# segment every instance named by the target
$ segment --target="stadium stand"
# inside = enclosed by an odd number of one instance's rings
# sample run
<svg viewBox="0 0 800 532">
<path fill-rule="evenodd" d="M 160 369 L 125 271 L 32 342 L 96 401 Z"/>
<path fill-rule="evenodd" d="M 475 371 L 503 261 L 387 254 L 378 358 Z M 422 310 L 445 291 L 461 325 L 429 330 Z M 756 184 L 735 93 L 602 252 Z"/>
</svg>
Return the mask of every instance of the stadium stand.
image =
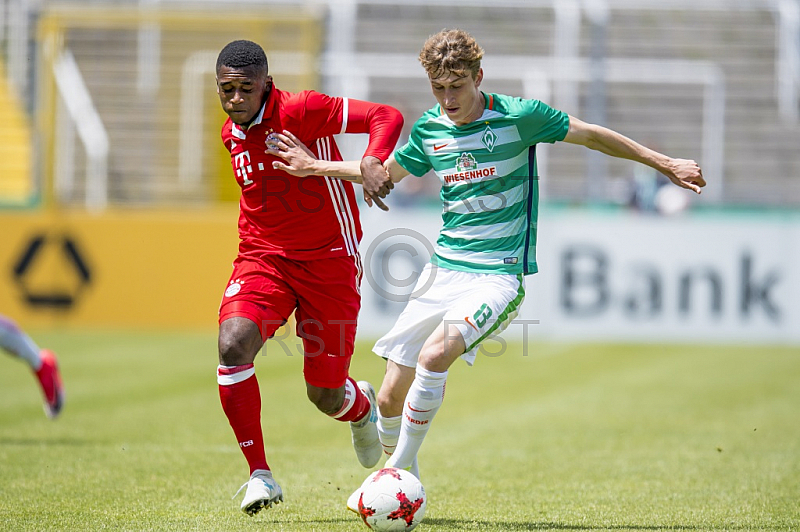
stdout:
<svg viewBox="0 0 800 532">
<path fill-rule="evenodd" d="M 92 8 L 91 23 L 80 20 L 87 7 L 68 7 L 60 2 L 43 2 L 35 20 L 56 20 L 63 45 L 72 52 L 109 137 L 108 198 L 110 204 L 149 204 L 199 203 L 235 197 L 217 177 L 226 169 L 215 132 L 221 119 L 213 94 L 213 78 L 207 71 L 199 78 L 206 91 L 196 110 L 204 119 L 201 143 L 192 153 L 201 174 L 189 189 L 179 179 L 181 77 L 191 54 L 213 52 L 228 40 L 245 36 L 261 41 L 271 53 L 302 49 L 323 60 L 338 39 L 349 39 L 354 54 L 405 54 L 413 59 L 426 36 L 445 27 L 461 27 L 473 33 L 487 50 L 487 56 L 550 58 L 565 42 L 559 42 L 553 1 L 483 3 L 464 1 L 460 9 L 452 9 L 456 2 L 322 1 L 280 2 L 202 4 L 200 10 L 172 1 L 160 5 L 171 14 L 156 24 L 132 3 L 120 2 Z M 608 60 L 700 62 L 718 67 L 724 81 L 723 176 L 707 175 L 711 187 L 725 178 L 719 199 L 726 205 L 793 207 L 800 205 L 800 125 L 783 110 L 778 99 L 781 22 L 778 7 L 800 10 L 797 0 L 667 2 L 610 0 L 604 38 L 599 41 L 590 17 L 582 11 L 573 46 L 579 58 L 591 58 L 600 42 Z M 587 120 L 599 116 L 606 125 L 665 152 L 703 160 L 703 124 L 705 109 L 703 86 L 688 78 L 684 83 L 653 83 L 630 76 L 630 81 L 605 83 L 600 116 L 592 106 L 592 83 L 584 81 L 575 84 L 575 99 L 563 99 L 564 85 L 557 79 L 547 80 L 551 103 Z M 593 171 L 591 159 L 568 146 L 557 145 L 549 150 L 544 189 L 549 200 L 583 204 L 591 197 L 586 175 Z M 410 122 L 433 103 L 421 68 L 411 66 L 399 76 L 371 78 L 365 97 L 398 106 Z M 311 26 L 274 23 L 257 26 L 210 26 L 200 18 L 219 18 L 213 7 L 229 8 L 238 17 L 267 18 L 302 7 L 310 9 Z M 313 61 L 305 73 L 274 73 L 281 86 L 291 89 L 310 86 L 335 93 L 341 87 L 322 63 L 319 77 Z M 605 170 L 608 186 L 597 200 L 619 200 L 615 187 L 632 179 L 632 166 L 623 161 L 609 161 Z M 484 89 L 523 95 L 524 73 L 489 72 Z M 329 20 L 344 6 L 354 7 L 353 35 L 338 35 Z M 79 204 L 85 199 L 84 180 L 78 178 L 60 200 Z M 800 68 L 800 38 L 789 33 L 795 74 Z M 142 73 L 142 58 L 149 55 L 155 73 L 149 83 Z M 86 162 L 79 152 L 73 158 L 75 177 L 84 175 Z M 39 98 L 35 112 L 53 114 L 56 107 Z M 122 26 L 115 11 L 124 11 L 130 20 Z M 49 82 L 40 75 L 35 81 L 41 89 Z M 788 81 L 800 89 L 800 78 Z M 52 116 L 38 124 L 53 124 Z M 31 46 L 42 53 L 46 46 Z"/>
<path fill-rule="evenodd" d="M 13 86 L 8 81 L 5 76 L 5 65 L 0 59 L 0 72 L 4 73 L 0 81 L 0 176 L 0 205 L 6 204 L 15 205 L 25 204 L 31 201 L 35 192 L 32 176 L 31 126 Z"/>
</svg>

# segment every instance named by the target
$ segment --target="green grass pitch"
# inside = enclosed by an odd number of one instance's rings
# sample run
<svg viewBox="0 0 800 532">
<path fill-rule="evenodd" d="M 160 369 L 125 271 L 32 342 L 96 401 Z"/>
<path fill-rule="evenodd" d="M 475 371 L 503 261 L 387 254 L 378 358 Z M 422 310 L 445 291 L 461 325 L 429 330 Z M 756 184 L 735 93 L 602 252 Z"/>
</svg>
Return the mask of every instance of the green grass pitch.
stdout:
<svg viewBox="0 0 800 532">
<path fill-rule="evenodd" d="M 800 530 L 800 349 L 783 347 L 730 347 L 536 344 L 509 346 L 500 356 L 480 356 L 472 369 L 459 361 L 451 372 L 445 400 L 420 455 L 422 478 L 428 492 L 428 510 L 420 531 L 639 530 Z M 285 503 L 251 518 L 241 513 L 233 495 L 247 477 L 247 469 L 217 399 L 215 334 L 33 331 L 37 341 L 59 353 L 68 396 L 63 416 L 52 423 L 43 414 L 37 387 L 25 364 L 5 356 L 0 360 L 0 530 L 198 530 L 321 531 L 368 530 L 343 505 L 368 472 L 360 467 L 350 446 L 348 427 L 320 415 L 305 397 L 300 358 L 271 345 L 256 361 L 263 399 L 262 417 L 269 462 L 285 491 Z M 353 364 L 352 375 L 379 383 L 383 365 L 361 341 Z"/>
</svg>

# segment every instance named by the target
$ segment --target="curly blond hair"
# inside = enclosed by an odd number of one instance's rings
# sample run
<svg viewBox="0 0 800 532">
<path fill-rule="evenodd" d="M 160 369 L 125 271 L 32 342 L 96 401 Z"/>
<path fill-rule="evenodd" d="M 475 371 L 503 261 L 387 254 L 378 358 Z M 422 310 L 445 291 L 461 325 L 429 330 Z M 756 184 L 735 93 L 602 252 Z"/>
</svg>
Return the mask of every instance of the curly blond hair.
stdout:
<svg viewBox="0 0 800 532">
<path fill-rule="evenodd" d="M 465 31 L 458 29 L 449 30 L 445 29 L 427 38 L 419 55 L 419 60 L 431 79 L 436 79 L 451 73 L 461 76 L 471 74 L 473 78 L 477 77 L 484 51 L 470 34 Z"/>
</svg>

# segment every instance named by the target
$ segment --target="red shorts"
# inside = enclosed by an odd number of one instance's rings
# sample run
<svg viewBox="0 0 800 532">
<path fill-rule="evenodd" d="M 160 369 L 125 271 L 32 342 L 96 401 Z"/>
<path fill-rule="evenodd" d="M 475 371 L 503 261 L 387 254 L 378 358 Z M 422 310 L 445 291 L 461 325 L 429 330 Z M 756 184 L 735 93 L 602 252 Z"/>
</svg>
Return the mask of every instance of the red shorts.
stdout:
<svg viewBox="0 0 800 532">
<path fill-rule="evenodd" d="M 360 301 L 361 264 L 358 255 L 317 260 L 295 261 L 276 255 L 269 255 L 258 261 L 239 258 L 234 262 L 234 270 L 223 296 L 219 314 L 219 323 L 233 317 L 244 317 L 256 323 L 264 341 L 272 337 L 277 329 L 295 312 L 297 336 L 302 339 L 304 351 L 304 374 L 306 382 L 314 386 L 326 388 L 338 388 L 345 384 L 354 347 Z"/>
</svg>

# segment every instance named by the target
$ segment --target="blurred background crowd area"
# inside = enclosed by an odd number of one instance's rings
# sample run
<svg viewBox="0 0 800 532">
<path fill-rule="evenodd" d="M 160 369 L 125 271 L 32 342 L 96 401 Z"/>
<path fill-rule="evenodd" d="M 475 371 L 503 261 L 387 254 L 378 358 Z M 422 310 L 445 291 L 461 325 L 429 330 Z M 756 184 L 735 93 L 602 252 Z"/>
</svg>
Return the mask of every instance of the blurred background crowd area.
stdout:
<svg viewBox="0 0 800 532">
<path fill-rule="evenodd" d="M 236 202 L 239 194 L 218 132 L 225 118 L 215 94 L 214 65 L 218 51 L 229 41 L 243 37 L 260 43 L 266 50 L 277 87 L 292 91 L 312 88 L 334 95 L 378 101 L 397 106 L 406 117 L 404 139 L 416 118 L 435 103 L 417 55 L 426 37 L 440 29 L 459 27 L 472 33 L 485 50 L 483 90 L 539 99 L 584 120 L 603 124 L 668 155 L 698 160 L 710 185 L 701 197 L 668 193 L 662 177 L 646 168 L 566 145 L 545 146 L 539 151 L 543 198 L 551 204 L 623 206 L 649 212 L 673 213 L 688 208 L 797 208 L 800 198 L 800 0 L 340 0 L 182 1 L 164 0 L 71 2 L 56 0 L 3 0 L 0 34 L 4 83 L 0 84 L 0 205 L 13 209 L 50 204 L 99 212 L 110 207 L 174 207 Z M 436 204 L 439 181 L 431 177 L 405 182 L 393 192 L 393 206 Z M 340 140 L 345 158 L 358 158 L 366 140 L 360 137 Z"/>
</svg>

